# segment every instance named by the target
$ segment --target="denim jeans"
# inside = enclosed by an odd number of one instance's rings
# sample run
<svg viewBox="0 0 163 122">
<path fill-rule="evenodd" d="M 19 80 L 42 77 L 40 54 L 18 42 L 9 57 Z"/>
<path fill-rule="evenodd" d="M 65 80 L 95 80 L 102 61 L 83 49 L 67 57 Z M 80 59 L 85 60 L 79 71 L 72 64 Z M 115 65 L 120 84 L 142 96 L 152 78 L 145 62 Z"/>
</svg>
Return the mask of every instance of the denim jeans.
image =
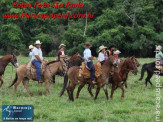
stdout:
<svg viewBox="0 0 163 122">
<path fill-rule="evenodd" d="M 41 78 L 41 62 L 39 61 L 33 61 L 32 63 L 36 68 L 37 72 L 36 70 L 37 77 L 37 80 L 40 80 Z"/>
<path fill-rule="evenodd" d="M 87 62 L 87 65 L 91 72 L 91 80 L 93 81 L 95 78 L 95 68 L 92 61 L 91 62 Z"/>
</svg>

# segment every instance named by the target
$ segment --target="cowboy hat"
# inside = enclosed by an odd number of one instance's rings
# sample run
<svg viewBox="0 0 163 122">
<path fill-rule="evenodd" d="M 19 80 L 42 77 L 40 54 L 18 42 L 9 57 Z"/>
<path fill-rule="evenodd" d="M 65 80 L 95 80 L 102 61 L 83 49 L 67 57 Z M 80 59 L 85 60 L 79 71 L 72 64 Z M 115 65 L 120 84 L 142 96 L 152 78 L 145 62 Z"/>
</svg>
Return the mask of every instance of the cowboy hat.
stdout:
<svg viewBox="0 0 163 122">
<path fill-rule="evenodd" d="M 35 46 L 31 45 L 29 46 L 29 50 L 33 49 L 34 47 Z"/>
<path fill-rule="evenodd" d="M 114 54 L 118 54 L 122 53 L 118 50 L 114 51 Z"/>
<path fill-rule="evenodd" d="M 92 46 L 93 45 L 89 42 L 87 42 L 82 46 L 85 48 L 91 48 Z"/>
<path fill-rule="evenodd" d="M 162 50 L 162 46 L 158 45 L 158 47 L 156 44 L 156 50 Z"/>
<path fill-rule="evenodd" d="M 99 47 L 99 51 L 97 52 L 100 52 L 102 50 L 108 48 L 103 45 Z"/>
<path fill-rule="evenodd" d="M 63 48 L 61 47 L 66 47 L 66 45 L 64 44 L 60 44 L 59 49 Z"/>
<path fill-rule="evenodd" d="M 40 45 L 43 44 L 39 41 L 41 40 L 36 40 L 35 45 Z"/>
</svg>

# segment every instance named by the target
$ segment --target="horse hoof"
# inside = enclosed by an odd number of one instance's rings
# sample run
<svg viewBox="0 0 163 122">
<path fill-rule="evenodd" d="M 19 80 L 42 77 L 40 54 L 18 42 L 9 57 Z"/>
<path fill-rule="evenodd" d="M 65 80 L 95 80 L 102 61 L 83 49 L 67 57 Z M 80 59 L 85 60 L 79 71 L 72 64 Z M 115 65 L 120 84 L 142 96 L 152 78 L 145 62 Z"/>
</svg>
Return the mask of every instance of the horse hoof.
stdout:
<svg viewBox="0 0 163 122">
<path fill-rule="evenodd" d="M 124 96 L 122 96 L 121 98 L 123 101 L 124 97 Z"/>
</svg>

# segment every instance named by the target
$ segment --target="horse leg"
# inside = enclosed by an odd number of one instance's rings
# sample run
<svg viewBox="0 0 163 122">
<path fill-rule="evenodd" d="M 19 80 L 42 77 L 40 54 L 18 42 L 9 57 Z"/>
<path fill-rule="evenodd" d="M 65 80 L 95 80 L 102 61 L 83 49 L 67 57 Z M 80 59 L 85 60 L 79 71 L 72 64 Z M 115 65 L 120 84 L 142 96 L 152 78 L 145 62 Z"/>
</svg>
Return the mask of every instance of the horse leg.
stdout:
<svg viewBox="0 0 163 122">
<path fill-rule="evenodd" d="M 147 82 L 149 82 L 152 86 L 152 84 L 150 80 L 153 75 L 154 74 L 149 71 L 147 71 L 148 76 L 147 76 L 145 84 L 146 84 L 147 87 Z"/>
<path fill-rule="evenodd" d="M 113 83 L 112 86 L 110 98 L 112 99 L 113 97 L 114 92 L 115 88 L 115 85 Z"/>
<path fill-rule="evenodd" d="M 98 85 L 96 90 L 96 94 L 94 100 L 96 100 L 100 90 L 100 86 Z"/>
<path fill-rule="evenodd" d="M 121 97 L 123 100 L 124 96 L 124 89 L 122 85 L 121 84 L 120 82 L 118 85 L 118 87 L 120 87 L 122 91 Z"/>
<path fill-rule="evenodd" d="M 3 83 L 3 80 L 1 75 L 0 78 L 0 82 L 1 80 L 0 89 Z"/>
<path fill-rule="evenodd" d="M 23 79 L 22 80 L 19 76 L 18 79 L 16 83 L 15 82 L 14 93 L 16 93 L 17 89 L 18 86 Z"/>
<path fill-rule="evenodd" d="M 74 100 L 74 98 L 73 93 L 76 85 L 74 85 L 71 89 L 71 96 L 73 102 Z"/>
<path fill-rule="evenodd" d="M 88 85 L 88 90 L 92 98 L 93 96 L 94 98 L 93 92 L 92 94 L 92 89 L 90 85 Z"/>
<path fill-rule="evenodd" d="M 32 94 L 31 90 L 29 89 L 28 84 L 27 82 L 29 82 L 25 79 L 22 81 L 23 85 L 26 89 L 29 94 Z"/>
<path fill-rule="evenodd" d="M 49 90 L 49 84 L 48 80 L 50 79 L 45 79 L 47 80 L 43 80 L 45 81 L 46 92 L 47 96 L 50 91 Z"/>
<path fill-rule="evenodd" d="M 77 95 L 76 93 L 76 98 L 79 98 L 79 94 L 81 90 L 85 85 L 85 83 L 83 81 L 78 88 Z"/>
<path fill-rule="evenodd" d="M 106 99 L 108 100 L 109 99 L 108 94 L 107 86 L 105 85 L 104 84 L 103 89 L 105 93 Z"/>
<path fill-rule="evenodd" d="M 53 83 L 55 83 L 55 75 L 51 78 L 53 79 Z"/>
<path fill-rule="evenodd" d="M 127 81 L 124 81 L 125 87 L 125 88 L 129 88 L 127 86 Z"/>
</svg>

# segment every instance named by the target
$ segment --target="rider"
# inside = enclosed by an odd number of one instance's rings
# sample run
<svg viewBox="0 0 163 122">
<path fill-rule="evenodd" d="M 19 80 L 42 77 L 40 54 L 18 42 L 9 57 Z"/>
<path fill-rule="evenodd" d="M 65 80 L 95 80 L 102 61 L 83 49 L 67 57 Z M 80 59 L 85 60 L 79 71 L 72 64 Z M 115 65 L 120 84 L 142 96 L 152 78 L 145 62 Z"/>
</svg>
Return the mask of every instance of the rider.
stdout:
<svg viewBox="0 0 163 122">
<path fill-rule="evenodd" d="M 109 48 L 109 50 L 107 50 L 108 56 L 109 56 L 113 55 L 114 49 L 115 51 L 115 46 L 113 45 L 112 44 Z"/>
<path fill-rule="evenodd" d="M 35 43 L 35 46 L 32 51 L 33 56 L 32 54 L 32 60 L 31 58 L 32 64 L 36 67 L 37 73 L 37 79 L 39 83 L 40 83 L 44 82 L 41 80 L 41 64 L 43 60 L 42 52 L 41 48 L 41 44 L 43 44 L 39 41 L 41 40 L 37 40 Z"/>
<path fill-rule="evenodd" d="M 155 55 L 156 59 L 160 60 L 161 61 L 161 65 L 163 65 L 163 54 L 161 50 L 162 50 L 162 46 L 158 45 L 160 46 L 156 46 L 156 50 L 159 51 L 156 55 L 156 57 Z"/>
<path fill-rule="evenodd" d="M 86 62 L 87 67 L 90 69 L 91 73 L 91 79 L 93 84 L 96 84 L 95 79 L 95 68 L 93 64 L 92 60 L 96 59 L 96 58 L 92 56 L 90 48 L 93 47 L 91 46 L 93 45 L 88 42 L 87 41 L 84 45 L 84 49 L 85 48 L 83 55 L 84 53 L 84 57 Z"/>
<path fill-rule="evenodd" d="M 115 50 L 117 51 L 114 51 L 114 54 L 117 65 L 119 62 L 118 56 L 121 52 L 119 50 Z"/>
<path fill-rule="evenodd" d="M 102 65 L 104 63 L 105 59 L 105 49 L 108 47 L 106 47 L 102 45 L 102 46 L 99 47 L 99 51 L 97 52 L 99 52 L 98 56 L 98 60 Z"/>
<path fill-rule="evenodd" d="M 64 53 L 66 45 L 64 44 L 60 44 L 58 54 L 58 60 L 60 60 L 62 58 L 67 58 L 69 56 L 65 55 L 65 51 Z"/>
<path fill-rule="evenodd" d="M 32 58 L 32 51 L 34 47 L 32 46 L 34 45 L 30 45 L 29 48 L 29 52 L 30 62 Z"/>
</svg>

